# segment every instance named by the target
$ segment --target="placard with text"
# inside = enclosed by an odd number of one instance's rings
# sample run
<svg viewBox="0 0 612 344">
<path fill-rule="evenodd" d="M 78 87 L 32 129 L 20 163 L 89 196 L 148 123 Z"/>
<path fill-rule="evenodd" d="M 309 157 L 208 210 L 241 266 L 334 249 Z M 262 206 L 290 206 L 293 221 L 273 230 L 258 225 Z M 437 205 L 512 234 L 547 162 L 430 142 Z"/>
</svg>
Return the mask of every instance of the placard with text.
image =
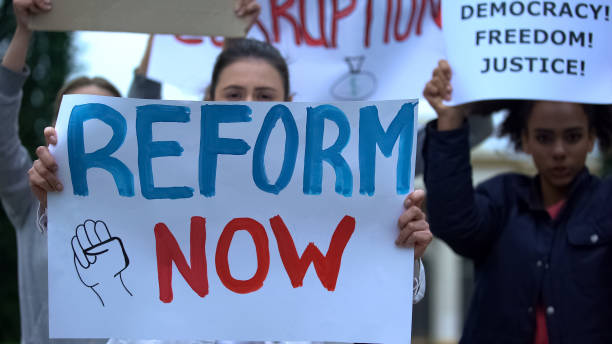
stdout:
<svg viewBox="0 0 612 344">
<path fill-rule="evenodd" d="M 442 1 L 443 28 L 449 62 L 452 68 L 453 103 L 458 104 L 472 101 L 492 99 L 528 99 L 607 104 L 612 103 L 612 16 L 610 2 L 605 0 L 581 1 L 552 1 L 530 0 L 504 1 L 460 0 L 456 1 Z"/>
<path fill-rule="evenodd" d="M 356 342 L 410 342 L 413 277 L 413 250 L 395 247 L 403 199 L 413 186 L 417 101 L 322 103 L 235 103 L 166 101 L 71 95 L 63 99 L 57 124 L 58 144 L 52 148 L 64 192 L 49 194 L 48 217 L 50 330 L 51 338 L 206 339 L 251 340 L 304 340 Z"/>
<path fill-rule="evenodd" d="M 344 1 L 332 0 L 309 1 L 301 0 L 261 0 L 262 10 L 258 20 L 249 33 L 249 37 L 268 42 L 277 48 L 287 61 L 290 74 L 291 91 L 296 101 L 353 101 L 399 99 L 421 94 L 423 88 L 438 60 L 443 57 L 444 49 L 441 28 L 440 0 L 403 0 L 395 1 L 349 0 Z M 212 37 L 155 35 L 148 73 L 149 77 L 174 86 L 197 99 L 203 99 L 204 91 L 210 82 L 215 58 L 221 51 L 224 41 L 222 37 Z"/>
</svg>

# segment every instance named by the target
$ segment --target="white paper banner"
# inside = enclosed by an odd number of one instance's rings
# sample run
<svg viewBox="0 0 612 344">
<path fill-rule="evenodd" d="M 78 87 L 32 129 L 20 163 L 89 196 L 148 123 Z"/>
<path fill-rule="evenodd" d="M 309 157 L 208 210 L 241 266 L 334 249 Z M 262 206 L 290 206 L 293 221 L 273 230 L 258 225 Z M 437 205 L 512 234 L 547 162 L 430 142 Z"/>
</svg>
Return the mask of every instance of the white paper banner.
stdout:
<svg viewBox="0 0 612 344">
<path fill-rule="evenodd" d="M 283 1 L 261 1 L 262 11 L 258 24 L 251 29 L 250 37 L 267 41 L 275 45 L 286 59 L 289 65 L 292 91 L 295 95 L 294 100 L 305 101 L 331 101 L 385 99 L 403 99 L 407 97 L 418 97 L 438 60 L 443 57 L 443 42 L 440 27 L 440 0 L 410 0 L 388 1 L 358 0 Z M 202 96 L 209 82 L 214 62 L 222 44 L 222 39 L 192 37 L 156 36 L 152 50 L 149 72 L 150 77 L 178 87 L 185 92 Z"/>
<path fill-rule="evenodd" d="M 612 23 L 611 2 L 604 0 L 580 1 L 555 1 L 527 0 L 507 1 L 455 0 L 443 2 L 444 37 L 446 42 L 448 59 L 453 71 L 453 103 L 457 104 L 471 101 L 491 99 L 534 99 L 588 103 L 612 103 Z"/>
<path fill-rule="evenodd" d="M 49 259 L 50 337 L 269 340 L 302 340 L 403 343 L 410 342 L 413 277 L 413 251 L 394 246 L 404 195 L 412 189 L 417 101 L 321 104 L 303 103 L 214 103 L 143 100 L 74 95 L 64 97 L 57 124 L 58 143 L 52 152 L 59 166 L 58 175 L 66 191 L 49 195 Z"/>
</svg>

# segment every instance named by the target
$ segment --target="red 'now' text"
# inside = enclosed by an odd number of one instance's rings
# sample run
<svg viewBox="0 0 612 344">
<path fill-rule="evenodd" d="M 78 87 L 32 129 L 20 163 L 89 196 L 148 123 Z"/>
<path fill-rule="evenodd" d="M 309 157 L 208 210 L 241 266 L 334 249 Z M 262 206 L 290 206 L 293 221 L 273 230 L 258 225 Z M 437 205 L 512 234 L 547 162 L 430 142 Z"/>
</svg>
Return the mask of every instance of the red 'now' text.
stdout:
<svg viewBox="0 0 612 344">
<path fill-rule="evenodd" d="M 215 256 L 215 264 L 217 273 L 224 286 L 235 293 L 244 294 L 254 292 L 262 287 L 268 273 L 270 262 L 268 238 L 264 226 L 253 218 L 235 218 L 226 225 L 218 241 Z M 338 277 L 343 253 L 355 229 L 355 218 L 345 215 L 333 233 L 328 250 L 325 256 L 311 241 L 300 257 L 297 251 L 292 236 L 281 217 L 277 215 L 269 220 L 273 232 L 276 239 L 279 254 L 293 288 L 301 287 L 306 273 L 311 263 L 314 265 L 316 273 L 323 286 L 330 291 L 334 291 Z M 160 300 L 165 303 L 173 301 L 172 280 L 172 266 L 173 262 L 189 286 L 201 297 L 205 297 L 209 292 L 205 246 L 206 240 L 206 218 L 194 216 L 191 220 L 190 237 L 190 267 L 173 234 L 164 223 L 158 223 L 154 229 L 156 248 Z M 253 276 L 246 280 L 236 279 L 231 275 L 228 258 L 229 250 L 234 234 L 241 229 L 250 235 L 255 245 L 257 260 L 257 269 Z"/>
</svg>

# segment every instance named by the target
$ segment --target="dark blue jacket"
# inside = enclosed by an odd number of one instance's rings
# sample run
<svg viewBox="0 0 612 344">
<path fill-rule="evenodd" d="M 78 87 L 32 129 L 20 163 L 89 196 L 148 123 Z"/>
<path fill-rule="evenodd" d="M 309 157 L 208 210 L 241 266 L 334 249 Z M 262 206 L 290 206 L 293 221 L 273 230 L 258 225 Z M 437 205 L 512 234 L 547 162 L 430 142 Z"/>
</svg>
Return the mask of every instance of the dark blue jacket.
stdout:
<svg viewBox="0 0 612 344">
<path fill-rule="evenodd" d="M 573 180 L 567 202 L 556 219 L 551 220 L 540 199 L 538 179 L 516 174 L 505 174 L 492 178 L 473 189 L 467 126 L 449 132 L 438 132 L 433 121 L 428 126 L 424 152 L 427 201 L 431 231 L 445 242 L 457 253 L 473 260 L 475 267 L 475 288 L 464 329 L 461 343 L 518 343 L 533 344 L 535 325 L 535 309 L 539 301 L 545 308 L 550 343 L 612 343 L 612 179 L 602 180 L 589 174 L 586 168 Z"/>
</svg>

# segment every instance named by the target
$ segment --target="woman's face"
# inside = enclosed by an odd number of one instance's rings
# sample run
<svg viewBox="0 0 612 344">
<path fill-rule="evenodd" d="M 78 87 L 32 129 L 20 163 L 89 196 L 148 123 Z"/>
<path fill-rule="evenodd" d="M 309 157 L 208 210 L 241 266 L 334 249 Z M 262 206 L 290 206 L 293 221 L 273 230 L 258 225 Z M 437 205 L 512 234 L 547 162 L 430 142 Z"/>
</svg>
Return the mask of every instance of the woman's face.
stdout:
<svg viewBox="0 0 612 344">
<path fill-rule="evenodd" d="M 590 129 L 587 115 L 580 104 L 559 102 L 537 101 L 534 106 L 527 122 L 527 127 L 522 137 L 523 150 L 532 156 L 535 165 L 541 177 L 542 181 L 557 189 L 567 187 L 584 166 L 588 154 L 594 148 L 595 135 Z"/>
<path fill-rule="evenodd" d="M 285 93 L 282 76 L 275 68 L 264 60 L 255 58 L 243 58 L 227 66 L 221 71 L 214 94 L 214 101 L 285 101 L 284 97 Z"/>
</svg>

